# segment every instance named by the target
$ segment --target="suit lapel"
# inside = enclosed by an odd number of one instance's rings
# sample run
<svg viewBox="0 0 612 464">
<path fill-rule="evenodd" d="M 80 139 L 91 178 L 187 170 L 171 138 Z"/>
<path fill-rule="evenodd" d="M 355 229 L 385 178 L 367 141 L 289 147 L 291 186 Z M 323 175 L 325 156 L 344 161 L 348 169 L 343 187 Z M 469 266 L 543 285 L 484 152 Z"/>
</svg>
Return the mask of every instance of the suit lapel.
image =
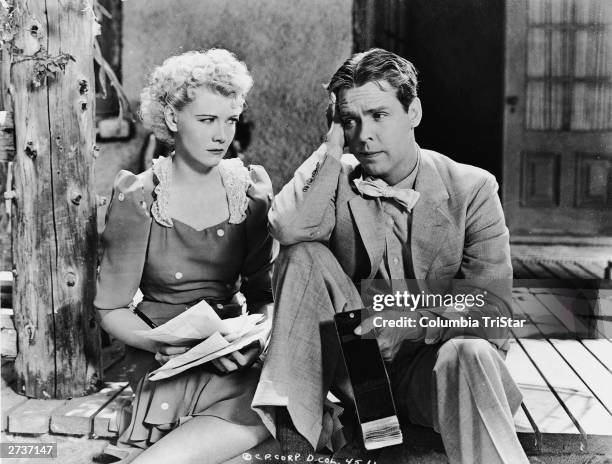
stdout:
<svg viewBox="0 0 612 464">
<path fill-rule="evenodd" d="M 446 188 L 432 160 L 427 153 L 421 150 L 421 160 L 415 183 L 415 189 L 422 194 L 413 210 L 411 230 L 411 250 L 415 275 L 415 279 L 425 279 L 449 232 L 451 223 L 447 203 L 449 196 Z"/>
</svg>

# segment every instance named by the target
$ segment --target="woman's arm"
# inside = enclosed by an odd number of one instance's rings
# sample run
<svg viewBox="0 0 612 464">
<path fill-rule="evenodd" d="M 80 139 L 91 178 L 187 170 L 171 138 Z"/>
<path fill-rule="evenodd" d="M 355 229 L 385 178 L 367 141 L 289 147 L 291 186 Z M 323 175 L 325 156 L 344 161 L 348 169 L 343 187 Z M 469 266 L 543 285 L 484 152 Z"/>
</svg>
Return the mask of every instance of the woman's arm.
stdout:
<svg viewBox="0 0 612 464">
<path fill-rule="evenodd" d="M 135 314 L 128 307 L 118 308 L 119 309 L 107 310 L 98 309 L 101 321 L 100 322 L 103 329 L 115 338 L 127 345 L 143 350 L 154 353 L 160 350 L 157 343 L 139 334 L 134 333 L 134 331 L 150 329 L 146 323 Z"/>
<path fill-rule="evenodd" d="M 97 309 L 101 319 L 100 323 L 102 328 L 114 337 L 125 344 L 136 348 L 154 353 L 156 360 L 162 364 L 174 357 L 187 351 L 190 347 L 174 346 L 168 345 L 156 342 L 134 332 L 138 330 L 150 330 L 150 327 L 127 307 L 117 308 L 118 309 L 109 310 Z"/>
</svg>

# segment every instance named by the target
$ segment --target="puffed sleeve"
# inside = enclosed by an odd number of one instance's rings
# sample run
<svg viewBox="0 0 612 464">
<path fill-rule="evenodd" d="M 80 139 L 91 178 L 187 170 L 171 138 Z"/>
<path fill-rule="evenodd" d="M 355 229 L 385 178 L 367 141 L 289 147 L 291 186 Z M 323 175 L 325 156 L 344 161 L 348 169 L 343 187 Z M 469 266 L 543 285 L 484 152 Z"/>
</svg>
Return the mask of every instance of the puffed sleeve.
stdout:
<svg viewBox="0 0 612 464">
<path fill-rule="evenodd" d="M 267 216 L 273 197 L 273 193 L 271 181 L 263 166 L 252 165 L 250 169 L 250 173 L 252 184 L 247 192 L 249 203 L 247 210 L 246 227 L 247 254 L 242 269 L 242 278 L 241 291 L 246 298 L 249 312 L 256 312 L 260 307 L 273 301 L 271 284 L 272 264 L 277 253 L 278 246 L 271 236 L 268 229 Z"/>
<path fill-rule="evenodd" d="M 101 241 L 103 250 L 97 280 L 97 288 L 94 306 L 100 309 L 113 309 L 129 306 L 139 286 L 142 274 L 149 237 L 151 220 L 149 209 L 150 205 L 145 202 L 145 190 L 142 178 L 122 169 L 115 178 L 112 195 L 106 218 L 106 225 Z"/>
</svg>

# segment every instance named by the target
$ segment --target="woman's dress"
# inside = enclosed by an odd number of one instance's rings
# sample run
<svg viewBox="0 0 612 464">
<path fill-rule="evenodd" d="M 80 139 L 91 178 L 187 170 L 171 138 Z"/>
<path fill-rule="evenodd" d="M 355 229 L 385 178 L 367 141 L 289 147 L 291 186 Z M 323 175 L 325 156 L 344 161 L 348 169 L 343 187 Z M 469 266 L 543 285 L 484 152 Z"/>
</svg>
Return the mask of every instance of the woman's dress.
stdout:
<svg viewBox="0 0 612 464">
<path fill-rule="evenodd" d="M 237 297 L 239 291 L 245 296 L 249 312 L 272 302 L 271 283 L 271 269 L 273 257 L 273 241 L 267 230 L 267 213 L 272 197 L 271 183 L 265 170 L 260 166 L 244 167 L 239 159 L 223 160 L 218 167 L 227 195 L 230 217 L 219 224 L 199 230 L 170 217 L 167 210 L 171 178 L 171 158 L 163 158 L 150 170 L 137 176 L 122 170 L 115 179 L 112 201 L 107 214 L 107 225 L 102 238 L 104 249 L 99 271 L 95 306 L 100 309 L 129 307 L 138 287 L 143 292 L 143 299 L 137 308 L 158 325 L 181 313 L 188 307 L 204 299 L 224 318 L 238 315 L 246 310 Z M 128 377 L 135 393 L 131 423 L 120 439 L 124 443 L 145 447 L 158 440 L 171 429 L 194 416 L 203 415 L 215 416 L 234 423 L 249 425 L 261 424 L 260 419 L 250 406 L 259 376 L 259 365 L 226 375 L 219 375 L 208 363 L 167 379 L 153 382 L 147 379 L 147 373 L 159 367 L 152 353 L 127 346 Z"/>
</svg>

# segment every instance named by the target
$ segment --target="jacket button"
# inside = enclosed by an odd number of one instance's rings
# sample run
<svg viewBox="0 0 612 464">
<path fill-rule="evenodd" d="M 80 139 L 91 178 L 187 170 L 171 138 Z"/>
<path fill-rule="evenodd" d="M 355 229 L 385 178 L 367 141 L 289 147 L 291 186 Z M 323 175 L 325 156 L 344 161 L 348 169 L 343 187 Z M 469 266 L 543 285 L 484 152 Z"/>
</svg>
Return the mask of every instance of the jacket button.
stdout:
<svg viewBox="0 0 612 464">
<path fill-rule="evenodd" d="M 125 197 L 124 193 L 119 193 L 118 195 L 118 199 L 119 201 L 123 201 L 125 198 Z"/>
<path fill-rule="evenodd" d="M 160 408 L 163 410 L 168 410 L 169 408 L 169 404 L 167 402 L 163 402 L 162 404 L 161 402 Z"/>
<path fill-rule="evenodd" d="M 183 278 L 183 274 L 180 272 L 176 272 L 175 274 L 175 278 L 178 280 L 182 279 Z"/>
<path fill-rule="evenodd" d="M 225 231 L 221 229 L 218 229 L 217 232 L 216 232 L 219 237 L 223 237 L 225 235 Z"/>
</svg>

